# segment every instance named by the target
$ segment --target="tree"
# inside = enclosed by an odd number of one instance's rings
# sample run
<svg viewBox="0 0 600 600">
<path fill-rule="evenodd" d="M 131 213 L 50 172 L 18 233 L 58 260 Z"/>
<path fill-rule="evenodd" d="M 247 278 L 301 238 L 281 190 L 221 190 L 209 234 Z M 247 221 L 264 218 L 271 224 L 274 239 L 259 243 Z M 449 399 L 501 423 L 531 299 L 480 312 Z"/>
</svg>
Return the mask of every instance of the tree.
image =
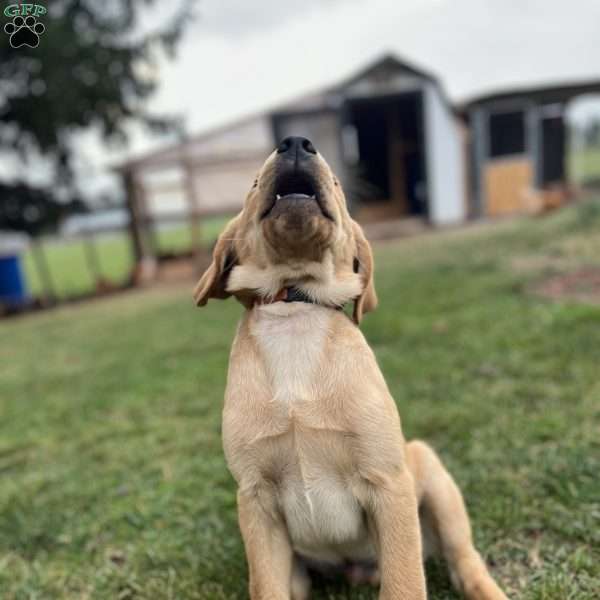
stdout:
<svg viewBox="0 0 600 600">
<path fill-rule="evenodd" d="M 12 48 L 8 36 L 0 32 L 0 150 L 14 152 L 30 167 L 39 156 L 50 161 L 53 189 L 63 193 L 63 198 L 74 198 L 72 133 L 85 128 L 97 127 L 103 139 L 126 139 L 126 124 L 135 120 L 155 129 L 165 129 L 174 125 L 172 118 L 150 114 L 144 103 L 156 89 L 158 81 L 150 74 L 160 52 L 172 54 L 190 16 L 193 0 L 179 0 L 168 20 L 157 31 L 143 32 L 141 22 L 144 10 L 158 4 L 157 0 L 54 0 L 47 5 L 47 14 L 37 18 L 46 26 L 39 46 Z M 4 182 L 6 186 L 22 186 L 21 182 L 14 184 Z"/>
<path fill-rule="evenodd" d="M 157 88 L 157 80 L 149 75 L 160 51 L 172 56 L 186 22 L 190 19 L 193 0 L 175 0 L 171 16 L 155 31 L 144 31 L 141 22 L 144 10 L 158 4 L 157 0 L 54 0 L 47 5 L 18 3 L 4 3 L 4 32 L 0 32 L 0 152 L 15 153 L 28 169 L 33 169 L 45 158 L 50 167 L 50 174 L 45 186 L 36 189 L 27 181 L 0 181 L 0 229 L 12 229 L 26 232 L 34 238 L 56 227 L 67 214 L 83 208 L 75 190 L 73 160 L 73 132 L 96 126 L 103 139 L 126 138 L 126 125 L 131 121 L 141 122 L 155 129 L 165 129 L 175 124 L 172 119 L 149 114 L 144 103 Z M 32 247 L 36 264 L 48 299 L 55 297 L 52 280 L 42 245 L 35 242 Z M 25 44 L 13 49 L 10 34 L 17 30 L 31 37 L 22 27 L 28 15 L 17 15 L 15 11 L 24 10 L 29 6 L 29 30 L 43 36 L 37 48 Z M 38 24 L 31 21 L 34 12 Z"/>
<path fill-rule="evenodd" d="M 12 230 L 21 231 L 35 237 L 55 228 L 64 216 L 77 212 L 83 212 L 87 209 L 81 200 L 73 200 L 67 203 L 58 202 L 49 191 L 32 187 L 22 183 L 7 185 L 0 183 L 0 230 Z"/>
</svg>

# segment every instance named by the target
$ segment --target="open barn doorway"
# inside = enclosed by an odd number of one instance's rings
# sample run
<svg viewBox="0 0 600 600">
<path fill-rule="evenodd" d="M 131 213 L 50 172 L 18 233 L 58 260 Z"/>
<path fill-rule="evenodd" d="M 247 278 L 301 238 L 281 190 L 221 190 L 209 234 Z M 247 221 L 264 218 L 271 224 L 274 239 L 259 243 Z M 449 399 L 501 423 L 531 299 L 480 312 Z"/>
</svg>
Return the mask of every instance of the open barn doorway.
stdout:
<svg viewBox="0 0 600 600">
<path fill-rule="evenodd" d="M 394 96 L 347 100 L 343 131 L 346 161 L 350 166 L 350 192 L 359 205 L 359 218 L 363 221 L 375 221 L 388 218 L 428 216 L 423 117 L 423 95 L 419 92 Z"/>
</svg>

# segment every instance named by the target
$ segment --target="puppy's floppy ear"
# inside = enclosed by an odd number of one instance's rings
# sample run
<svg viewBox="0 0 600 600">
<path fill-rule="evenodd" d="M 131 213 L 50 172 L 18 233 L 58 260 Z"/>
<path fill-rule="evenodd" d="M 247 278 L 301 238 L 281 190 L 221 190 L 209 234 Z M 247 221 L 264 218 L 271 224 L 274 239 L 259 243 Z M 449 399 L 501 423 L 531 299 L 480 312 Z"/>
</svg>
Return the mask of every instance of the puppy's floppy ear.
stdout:
<svg viewBox="0 0 600 600">
<path fill-rule="evenodd" d="M 374 263 L 372 251 L 369 243 L 364 235 L 361 227 L 355 222 L 352 223 L 356 245 L 356 252 L 354 260 L 354 270 L 360 275 L 363 282 L 363 288 L 362 292 L 354 301 L 353 319 L 356 324 L 360 323 L 364 313 L 374 310 L 377 306 L 378 301 L 374 285 Z"/>
<path fill-rule="evenodd" d="M 233 267 L 237 264 L 237 259 L 234 248 L 234 242 L 238 227 L 238 216 L 230 221 L 219 237 L 214 248 L 212 262 L 201 277 L 194 290 L 193 296 L 197 306 L 204 306 L 210 298 L 224 299 L 232 295 L 226 291 L 227 281 L 228 276 Z"/>
</svg>

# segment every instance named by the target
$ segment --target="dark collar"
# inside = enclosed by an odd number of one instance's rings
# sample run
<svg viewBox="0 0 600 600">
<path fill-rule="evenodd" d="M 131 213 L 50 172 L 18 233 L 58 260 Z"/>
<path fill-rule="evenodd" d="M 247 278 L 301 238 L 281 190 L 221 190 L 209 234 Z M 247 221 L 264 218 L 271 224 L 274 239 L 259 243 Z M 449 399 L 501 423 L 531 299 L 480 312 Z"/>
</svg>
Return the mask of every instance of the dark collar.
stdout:
<svg viewBox="0 0 600 600">
<path fill-rule="evenodd" d="M 338 310 L 342 310 L 342 306 L 334 306 L 321 303 L 312 299 L 304 292 L 300 289 L 292 286 L 290 287 L 282 288 L 273 298 L 269 300 L 262 298 L 257 301 L 258 305 L 272 304 L 278 302 L 283 302 L 287 303 L 296 302 L 301 302 L 326 306 L 330 308 L 334 308 Z"/>
<path fill-rule="evenodd" d="M 282 298 L 282 301 L 287 303 L 294 302 L 301 302 L 315 304 L 317 303 L 312 299 L 304 292 L 300 289 L 295 287 L 287 287 L 289 288 L 284 288 L 283 292 L 285 292 L 285 297 Z"/>
</svg>

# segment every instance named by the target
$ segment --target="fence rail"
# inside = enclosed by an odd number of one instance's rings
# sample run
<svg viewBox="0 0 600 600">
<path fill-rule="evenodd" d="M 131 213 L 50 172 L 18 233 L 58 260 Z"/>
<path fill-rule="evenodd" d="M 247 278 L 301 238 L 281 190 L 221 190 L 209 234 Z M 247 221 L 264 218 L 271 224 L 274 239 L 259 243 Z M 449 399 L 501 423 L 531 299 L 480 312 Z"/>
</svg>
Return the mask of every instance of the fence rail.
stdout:
<svg viewBox="0 0 600 600">
<path fill-rule="evenodd" d="M 58 236 L 45 236 L 32 239 L 23 257 L 23 264 L 26 286 L 34 304 L 47 305 L 104 294 L 129 287 L 134 284 L 133 275 L 136 265 L 131 239 L 129 223 L 101 224 L 92 227 L 82 227 L 80 231 Z M 153 254 L 159 263 L 164 258 L 190 257 L 194 250 L 190 215 L 173 213 L 160 215 L 144 219 L 144 228 L 150 237 Z M 199 242 L 201 251 L 211 247 L 227 218 L 222 212 L 202 216 Z"/>
</svg>

